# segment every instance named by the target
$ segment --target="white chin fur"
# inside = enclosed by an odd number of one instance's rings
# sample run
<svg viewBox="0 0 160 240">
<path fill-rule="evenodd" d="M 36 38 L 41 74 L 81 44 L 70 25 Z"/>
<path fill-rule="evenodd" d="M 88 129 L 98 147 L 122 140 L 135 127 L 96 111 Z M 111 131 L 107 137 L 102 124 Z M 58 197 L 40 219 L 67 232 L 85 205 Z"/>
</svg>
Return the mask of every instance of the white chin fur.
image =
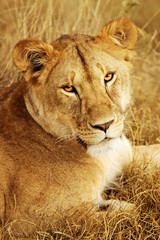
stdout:
<svg viewBox="0 0 160 240">
<path fill-rule="evenodd" d="M 121 136 L 123 137 L 119 137 L 114 139 L 108 139 L 110 140 L 105 139 L 105 140 L 101 142 L 96 145 L 89 146 L 87 151 L 91 156 L 95 157 L 100 154 L 104 154 L 111 151 L 116 152 L 123 146 L 126 145 L 130 150 L 130 144 L 127 138 L 123 135 Z"/>
</svg>

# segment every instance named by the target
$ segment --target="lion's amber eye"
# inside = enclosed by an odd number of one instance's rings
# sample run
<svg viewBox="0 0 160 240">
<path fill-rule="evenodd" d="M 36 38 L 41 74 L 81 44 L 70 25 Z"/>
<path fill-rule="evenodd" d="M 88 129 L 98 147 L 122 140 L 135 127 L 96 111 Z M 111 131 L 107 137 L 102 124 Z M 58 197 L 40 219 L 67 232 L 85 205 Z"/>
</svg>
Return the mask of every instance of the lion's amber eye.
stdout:
<svg viewBox="0 0 160 240">
<path fill-rule="evenodd" d="M 72 92 L 77 93 L 76 89 L 72 86 L 70 85 L 68 86 L 64 86 L 63 89 L 67 92 Z"/>
<path fill-rule="evenodd" d="M 105 81 L 108 82 L 112 80 L 114 76 L 114 73 L 108 73 L 104 78 Z"/>
</svg>

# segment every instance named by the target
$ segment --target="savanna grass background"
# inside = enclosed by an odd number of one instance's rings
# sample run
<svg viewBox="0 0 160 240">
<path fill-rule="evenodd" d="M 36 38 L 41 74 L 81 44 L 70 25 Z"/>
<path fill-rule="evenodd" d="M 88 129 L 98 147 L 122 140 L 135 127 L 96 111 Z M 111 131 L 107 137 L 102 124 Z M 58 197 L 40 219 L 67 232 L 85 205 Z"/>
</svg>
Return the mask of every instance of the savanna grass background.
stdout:
<svg viewBox="0 0 160 240">
<path fill-rule="evenodd" d="M 71 0 L 1 0 L 0 5 L 0 90 L 9 84 L 19 80 L 19 74 L 13 64 L 12 57 L 12 51 L 15 44 L 20 40 L 26 38 L 35 38 L 45 41 L 49 43 L 63 34 L 70 33 L 84 33 L 94 35 L 98 33 L 102 26 L 112 19 L 123 16 L 130 18 L 138 26 L 139 38 L 136 48 L 136 53 L 132 61 L 133 67 L 131 80 L 133 100 L 129 111 L 125 129 L 126 134 L 135 145 L 146 145 L 160 142 L 160 0 Z M 104 212 L 104 217 L 99 218 L 85 210 L 81 212 L 77 210 L 75 215 L 70 214 L 68 218 L 62 217 L 60 227 L 55 227 L 52 223 L 48 226 L 37 226 L 37 230 L 31 235 L 27 239 L 95 239 L 125 240 L 134 239 L 139 240 L 143 239 L 156 240 L 160 239 L 160 171 L 156 170 L 151 173 L 145 173 L 145 167 L 141 168 L 131 165 L 120 179 L 119 189 L 115 191 L 114 189 L 106 192 L 109 198 L 121 199 L 135 204 L 137 212 L 118 212 L 113 215 L 108 214 L 108 211 Z M 11 234 L 9 239 L 14 239 Z M 0 233 L 2 237 L 3 228 Z"/>
</svg>

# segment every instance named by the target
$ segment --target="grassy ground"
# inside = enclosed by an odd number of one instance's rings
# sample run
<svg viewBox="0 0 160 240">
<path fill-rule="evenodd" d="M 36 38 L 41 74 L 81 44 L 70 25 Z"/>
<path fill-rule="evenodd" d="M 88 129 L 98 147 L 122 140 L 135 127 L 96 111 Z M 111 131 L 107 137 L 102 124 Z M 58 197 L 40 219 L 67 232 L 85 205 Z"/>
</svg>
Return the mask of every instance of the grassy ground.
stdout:
<svg viewBox="0 0 160 240">
<path fill-rule="evenodd" d="M 146 144 L 152 144 L 159 141 L 160 133 L 160 27 L 160 3 L 156 0 L 88 0 L 6 0 L 1 0 L 0 9 L 0 89 L 9 84 L 18 80 L 17 71 L 12 62 L 12 50 L 14 45 L 21 39 L 30 37 L 50 42 L 65 33 L 79 33 L 96 34 L 104 24 L 115 17 L 126 16 L 133 20 L 139 28 L 139 40 L 136 49 L 137 54 L 133 60 L 134 67 L 131 80 L 133 100 L 128 116 L 126 127 L 127 135 L 135 145 Z M 112 198 L 117 198 L 134 203 L 137 207 L 137 214 L 120 212 L 113 216 L 104 212 L 104 218 L 97 218 L 91 214 L 81 216 L 81 213 L 61 220 L 61 227 L 48 226 L 44 229 L 40 228 L 37 231 L 30 239 L 114 239 L 124 240 L 122 239 L 160 239 L 160 173 L 156 171 L 150 174 L 146 174 L 144 170 L 131 166 L 124 174 L 121 180 L 120 190 L 107 192 Z"/>
</svg>

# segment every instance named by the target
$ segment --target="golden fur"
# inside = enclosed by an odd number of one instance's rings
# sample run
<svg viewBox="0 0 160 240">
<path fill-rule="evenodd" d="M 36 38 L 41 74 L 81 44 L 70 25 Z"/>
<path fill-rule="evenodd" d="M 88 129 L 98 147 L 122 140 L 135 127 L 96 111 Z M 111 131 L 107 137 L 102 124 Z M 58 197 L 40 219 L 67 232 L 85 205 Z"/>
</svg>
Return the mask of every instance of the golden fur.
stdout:
<svg viewBox="0 0 160 240">
<path fill-rule="evenodd" d="M 137 29 L 129 19 L 121 18 L 107 24 L 96 37 L 84 35 L 66 35 L 55 41 L 50 45 L 41 41 L 28 39 L 19 42 L 15 47 L 13 55 L 15 64 L 23 74 L 22 80 L 17 84 L 3 90 L 0 95 L 0 174 L 1 178 L 0 189 L 0 213 L 2 225 L 5 225 L 7 221 L 11 223 L 9 229 L 16 236 L 23 235 L 23 230 L 28 231 L 33 228 L 32 222 L 37 223 L 42 218 L 44 222 L 49 221 L 54 212 L 59 208 L 63 213 L 68 209 L 87 203 L 91 203 L 95 206 L 111 203 L 102 199 L 101 195 L 105 187 L 109 185 L 122 170 L 124 166 L 132 160 L 132 150 L 129 142 L 123 134 L 123 128 L 126 111 L 130 102 L 130 91 L 128 63 L 133 48 L 137 39 Z M 104 80 L 110 73 L 113 77 L 110 81 Z"/>
</svg>

